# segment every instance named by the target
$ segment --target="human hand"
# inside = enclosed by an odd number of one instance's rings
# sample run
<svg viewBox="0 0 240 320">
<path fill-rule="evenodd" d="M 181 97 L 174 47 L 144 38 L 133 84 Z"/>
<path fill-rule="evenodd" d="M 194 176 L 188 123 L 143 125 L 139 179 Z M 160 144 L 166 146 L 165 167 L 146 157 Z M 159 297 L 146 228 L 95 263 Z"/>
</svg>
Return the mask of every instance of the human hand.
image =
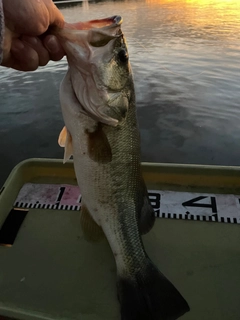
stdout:
<svg viewBox="0 0 240 320">
<path fill-rule="evenodd" d="M 5 29 L 3 51 L 3 60 L 1 65 L 23 71 L 31 71 L 35 70 L 40 66 L 44 66 L 51 60 L 58 61 L 65 55 L 63 49 L 54 35 L 44 33 L 48 30 L 50 25 L 54 26 L 63 27 L 64 23 L 64 19 L 61 13 L 52 1 L 53 0 L 3 0 L 3 6 L 5 21 Z"/>
</svg>

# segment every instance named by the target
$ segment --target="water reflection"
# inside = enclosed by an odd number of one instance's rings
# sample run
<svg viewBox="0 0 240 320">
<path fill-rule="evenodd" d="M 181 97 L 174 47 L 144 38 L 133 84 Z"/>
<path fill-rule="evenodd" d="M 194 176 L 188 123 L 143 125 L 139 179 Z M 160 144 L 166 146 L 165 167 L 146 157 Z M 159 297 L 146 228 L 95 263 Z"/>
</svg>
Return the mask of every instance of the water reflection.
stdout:
<svg viewBox="0 0 240 320">
<path fill-rule="evenodd" d="M 144 1 L 102 1 L 98 3 L 85 1 L 73 7 L 60 7 L 68 22 L 101 18 L 118 14 L 124 17 L 123 30 L 127 38 L 135 81 L 138 110 L 142 139 L 142 159 L 146 161 L 157 161 L 235 165 L 240 165 L 240 151 L 239 146 L 240 130 L 239 126 L 240 52 L 240 2 L 235 0 L 224 1 L 218 0 L 148 0 Z M 62 151 L 57 144 L 57 138 L 63 124 L 59 104 L 58 92 L 59 84 L 67 68 L 66 60 L 64 58 L 61 62 L 53 63 L 33 73 L 22 73 L 12 70 L 0 68 L 0 146 L 2 170 L 0 177 L 0 184 L 12 167 L 22 159 L 30 157 L 62 157 Z"/>
</svg>

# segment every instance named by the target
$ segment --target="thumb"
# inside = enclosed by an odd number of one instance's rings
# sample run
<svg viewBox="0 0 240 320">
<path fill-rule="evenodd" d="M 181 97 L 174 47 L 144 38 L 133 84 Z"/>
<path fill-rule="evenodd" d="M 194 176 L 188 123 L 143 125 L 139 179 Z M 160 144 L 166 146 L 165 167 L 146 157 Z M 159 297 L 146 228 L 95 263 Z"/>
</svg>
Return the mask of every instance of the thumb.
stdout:
<svg viewBox="0 0 240 320">
<path fill-rule="evenodd" d="M 58 27 L 63 28 L 64 24 L 64 17 L 60 11 L 56 6 L 52 0 L 43 0 L 48 10 L 49 14 L 49 25 L 57 26 Z"/>
</svg>

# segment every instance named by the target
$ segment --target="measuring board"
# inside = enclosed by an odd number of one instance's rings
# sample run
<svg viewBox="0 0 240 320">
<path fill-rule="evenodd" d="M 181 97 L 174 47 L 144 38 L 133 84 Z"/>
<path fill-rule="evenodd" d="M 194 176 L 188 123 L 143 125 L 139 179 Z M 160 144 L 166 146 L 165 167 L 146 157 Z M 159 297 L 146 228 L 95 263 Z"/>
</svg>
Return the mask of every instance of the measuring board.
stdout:
<svg viewBox="0 0 240 320">
<path fill-rule="evenodd" d="M 201 221 L 208 221 L 230 223 L 240 224 L 240 196 L 229 194 L 216 194 L 200 193 L 180 192 L 156 190 L 149 190 L 148 193 L 151 204 L 155 211 L 156 217 L 161 218 L 166 218 L 181 219 Z M 69 210 L 80 210 L 81 206 L 81 195 L 79 187 L 74 185 L 64 184 L 60 185 L 56 184 L 41 184 L 25 183 L 21 189 L 14 204 L 14 208 L 37 208 L 46 209 Z"/>
</svg>

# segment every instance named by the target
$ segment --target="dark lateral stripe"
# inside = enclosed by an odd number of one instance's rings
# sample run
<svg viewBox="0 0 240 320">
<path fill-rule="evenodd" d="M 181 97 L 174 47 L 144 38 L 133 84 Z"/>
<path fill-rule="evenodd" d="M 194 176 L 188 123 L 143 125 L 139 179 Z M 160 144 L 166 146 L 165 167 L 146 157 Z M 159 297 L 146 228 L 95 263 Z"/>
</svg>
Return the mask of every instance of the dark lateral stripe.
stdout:
<svg viewBox="0 0 240 320">
<path fill-rule="evenodd" d="M 12 245 L 14 242 L 18 232 L 21 226 L 23 221 L 25 218 L 28 212 L 28 210 L 24 210 L 13 208 L 9 213 L 0 230 L 0 245 Z"/>
</svg>

